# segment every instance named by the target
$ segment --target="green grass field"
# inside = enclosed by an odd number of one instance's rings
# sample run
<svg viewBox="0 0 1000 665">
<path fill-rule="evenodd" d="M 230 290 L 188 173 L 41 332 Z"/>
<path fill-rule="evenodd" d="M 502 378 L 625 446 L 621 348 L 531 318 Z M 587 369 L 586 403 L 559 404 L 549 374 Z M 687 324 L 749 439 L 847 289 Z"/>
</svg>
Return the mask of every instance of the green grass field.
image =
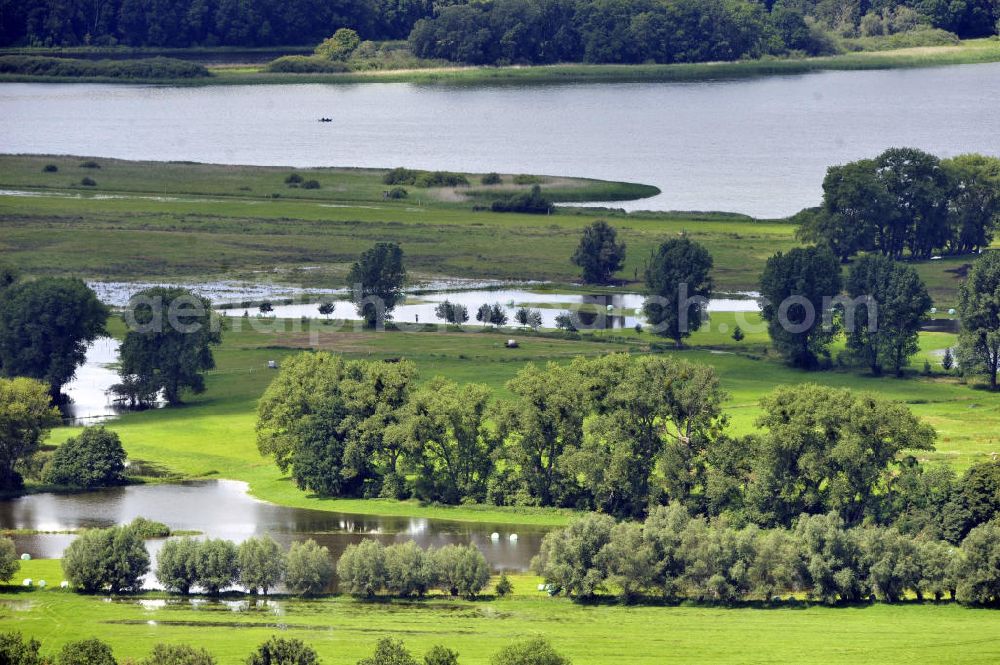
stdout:
<svg viewBox="0 0 1000 665">
<path fill-rule="evenodd" d="M 126 598 L 86 597 L 69 591 L 0 587 L 0 630 L 18 630 L 43 642 L 43 654 L 54 655 L 65 642 L 97 636 L 111 644 L 118 660 L 143 658 L 156 642 L 192 644 L 206 648 L 224 665 L 241 664 L 253 647 L 274 635 L 301 639 L 314 647 L 327 665 L 348 665 L 371 653 L 377 639 L 387 636 L 402 639 L 418 658 L 432 646 L 440 643 L 458 651 L 462 665 L 486 665 L 491 655 L 510 642 L 538 635 L 545 636 L 577 665 L 659 665 L 663 663 L 864 663 L 881 664 L 914 662 L 985 664 L 1000 660 L 1000 642 L 994 611 L 963 608 L 954 604 L 884 604 L 839 608 L 808 606 L 773 608 L 729 608 L 691 605 L 667 607 L 607 604 L 583 605 L 535 591 L 539 578 L 516 574 L 512 598 L 468 601 L 437 597 L 420 600 L 381 600 L 372 604 L 343 597 L 306 600 L 278 597 L 254 607 L 236 600 L 193 603 L 155 593 Z M 29 561 L 18 576 L 60 581 L 57 561 Z"/>
</svg>

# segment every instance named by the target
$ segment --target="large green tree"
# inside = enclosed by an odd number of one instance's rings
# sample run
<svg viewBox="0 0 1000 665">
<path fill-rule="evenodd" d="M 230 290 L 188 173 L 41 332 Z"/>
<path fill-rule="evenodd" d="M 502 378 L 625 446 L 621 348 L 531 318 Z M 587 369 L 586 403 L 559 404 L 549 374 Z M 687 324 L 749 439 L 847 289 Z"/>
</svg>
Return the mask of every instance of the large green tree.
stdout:
<svg viewBox="0 0 1000 665">
<path fill-rule="evenodd" d="M 81 280 L 68 278 L 44 278 L 39 280 L 15 283 L 0 291 L 0 370 L 7 377 L 23 376 L 41 380 L 48 384 L 53 397 L 58 397 L 62 386 L 72 379 L 78 366 L 84 363 L 87 345 L 106 333 L 108 310 L 97 298 L 96 294 Z"/>
<path fill-rule="evenodd" d="M 392 310 L 404 298 L 402 289 L 407 275 L 403 262 L 403 251 L 397 243 L 381 242 L 365 251 L 353 265 L 348 276 L 348 283 L 352 291 L 354 301 L 358 315 L 365 321 L 365 325 L 371 328 L 384 325 L 386 321 L 391 319 Z"/>
<path fill-rule="evenodd" d="M 832 299 L 839 295 L 842 285 L 839 261 L 826 247 L 793 248 L 786 253 L 780 252 L 768 259 L 761 278 L 760 292 L 763 299 L 762 315 L 768 324 L 768 330 L 774 347 L 791 365 L 814 370 L 820 363 L 820 357 L 828 354 L 827 348 L 838 330 L 832 315 Z"/>
<path fill-rule="evenodd" d="M 613 274 L 623 267 L 625 259 L 625 242 L 617 242 L 617 233 L 616 229 L 603 220 L 599 220 L 584 229 L 580 242 L 572 258 L 573 264 L 581 267 L 583 282 L 594 284 L 607 284 L 611 279 Z"/>
<path fill-rule="evenodd" d="M 210 302 L 186 289 L 175 287 L 152 287 L 138 293 L 129 300 L 124 316 L 128 330 L 120 349 L 120 373 L 123 378 L 136 377 L 145 385 L 161 390 L 168 404 L 180 404 L 184 389 L 200 394 L 205 388 L 203 372 L 216 367 L 211 347 L 221 343 L 220 323 L 212 310 Z"/>
<path fill-rule="evenodd" d="M 663 242 L 651 258 L 646 270 L 647 298 L 642 309 L 651 328 L 656 334 L 673 339 L 679 347 L 682 340 L 698 330 L 707 318 L 707 305 L 712 293 L 713 283 L 710 275 L 713 265 L 712 257 L 704 247 L 685 236 Z"/>
<path fill-rule="evenodd" d="M 121 484 L 124 480 L 126 453 L 117 434 L 102 427 L 89 427 L 82 430 L 79 435 L 70 438 L 55 450 L 46 475 L 46 481 L 53 484 L 83 488 L 91 488 L 104 487 Z"/>
<path fill-rule="evenodd" d="M 852 266 L 847 279 L 846 289 L 851 300 L 846 303 L 844 324 L 847 337 L 847 346 L 878 376 L 886 366 L 900 376 L 910 359 L 918 350 L 918 335 L 922 319 L 933 304 L 925 286 L 916 271 L 911 267 L 881 255 L 868 255 L 858 259 Z"/>
<path fill-rule="evenodd" d="M 51 428 L 61 423 L 60 411 L 52 406 L 48 387 L 42 383 L 28 378 L 0 379 L 0 489 L 15 489 L 21 486 L 22 478 L 14 469 L 16 462 L 33 455 Z"/>
<path fill-rule="evenodd" d="M 914 148 L 891 148 L 880 155 L 876 160 L 877 173 L 891 199 L 894 212 L 893 223 L 888 232 L 887 253 L 894 257 L 901 257 L 904 246 L 916 258 L 929 258 L 934 250 L 945 246 L 949 239 L 948 211 L 949 179 L 938 157 Z"/>
<path fill-rule="evenodd" d="M 944 160 L 942 164 L 950 180 L 951 192 L 949 211 L 952 234 L 948 249 L 954 253 L 971 253 L 990 246 L 996 226 L 1000 220 L 1000 159 L 971 153 Z"/>
<path fill-rule="evenodd" d="M 851 525 L 876 514 L 890 487 L 893 468 L 900 463 L 900 455 L 905 451 L 933 450 L 934 429 L 922 422 L 903 404 L 886 400 L 875 395 L 809 384 L 778 388 L 760 401 L 763 413 L 756 424 L 765 431 L 756 453 L 747 488 L 748 504 L 756 523 L 786 525 L 803 512 L 812 514 L 836 511 Z"/>
<path fill-rule="evenodd" d="M 959 360 L 962 371 L 968 374 L 978 373 L 985 376 L 992 390 L 997 390 L 997 376 L 1000 369 L 1000 252 L 992 251 L 982 255 L 974 264 L 967 277 L 959 287 L 959 302 L 958 311 L 962 326 L 959 336 Z"/>
</svg>

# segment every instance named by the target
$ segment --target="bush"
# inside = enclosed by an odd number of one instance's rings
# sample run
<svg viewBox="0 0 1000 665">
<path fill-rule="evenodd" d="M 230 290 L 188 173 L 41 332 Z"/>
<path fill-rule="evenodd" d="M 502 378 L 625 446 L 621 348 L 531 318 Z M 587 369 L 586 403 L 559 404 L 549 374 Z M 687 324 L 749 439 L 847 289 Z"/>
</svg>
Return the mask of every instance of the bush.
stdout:
<svg viewBox="0 0 1000 665">
<path fill-rule="evenodd" d="M 994 520 L 971 530 L 962 543 L 957 564 L 958 575 L 957 596 L 960 602 L 977 605 L 992 606 L 1000 606 L 1000 528 L 1000 520 Z"/>
<path fill-rule="evenodd" d="M 199 543 L 196 560 L 197 582 L 209 595 L 218 595 L 221 590 L 236 583 L 239 576 L 237 561 L 237 547 L 230 541 L 219 539 L 210 539 Z"/>
<path fill-rule="evenodd" d="M 80 168 L 93 169 L 100 169 L 101 167 L 99 163 L 95 161 L 91 160 L 86 160 L 80 164 Z"/>
<path fill-rule="evenodd" d="M 261 644 L 246 660 L 246 665 L 317 665 L 320 661 L 318 655 L 313 649 L 300 640 L 296 639 L 287 639 L 272 637 L 266 642 Z"/>
<path fill-rule="evenodd" d="M 96 638 L 66 643 L 60 653 L 57 661 L 58 665 L 117 665 L 111 649 L 107 644 Z"/>
<path fill-rule="evenodd" d="M 497 185 L 502 184 L 503 180 L 500 174 L 495 172 L 491 172 L 482 176 L 480 180 L 482 185 Z"/>
<path fill-rule="evenodd" d="M 18 631 L 8 633 L 0 633 L 0 663 L 7 665 L 42 665 L 47 661 L 43 661 L 39 655 L 41 644 L 35 639 L 24 640 L 23 636 Z"/>
<path fill-rule="evenodd" d="M 406 648 L 401 641 L 385 638 L 378 640 L 374 654 L 370 657 L 359 660 L 357 665 L 418 665 L 418 663 Z"/>
<path fill-rule="evenodd" d="M 280 546 L 269 536 L 248 539 L 239 545 L 238 552 L 239 583 L 255 595 L 259 589 L 264 595 L 280 582 L 284 574 L 285 558 Z"/>
<path fill-rule="evenodd" d="M 183 60 L 159 57 L 142 59 L 116 60 L 92 60 L 37 56 L 10 55 L 0 57 L 0 74 L 8 74 L 43 77 L 80 78 L 105 78 L 143 80 L 150 79 L 180 79 L 203 78 L 211 75 L 203 65 Z"/>
<path fill-rule="evenodd" d="M 284 182 L 289 185 L 297 185 L 303 182 L 303 178 L 300 174 L 293 172 L 285 178 Z"/>
<path fill-rule="evenodd" d="M 147 658 L 141 661 L 141 665 L 215 665 L 217 660 L 205 650 L 196 648 L 186 645 L 179 645 L 157 644 Z"/>
<path fill-rule="evenodd" d="M 385 547 L 378 541 L 367 539 L 357 544 L 348 545 L 337 564 L 337 571 L 341 590 L 352 595 L 370 597 L 375 595 L 385 586 L 387 574 Z"/>
<path fill-rule="evenodd" d="M 533 185 L 530 193 L 518 193 L 493 201 L 490 208 L 494 212 L 508 212 L 532 214 L 550 214 L 554 207 L 552 202 L 542 196 L 540 186 Z"/>
<path fill-rule="evenodd" d="M 141 538 L 132 528 L 126 527 L 86 530 L 68 546 L 63 555 L 62 566 L 68 580 L 82 592 L 92 593 L 107 589 L 113 594 L 140 590 L 142 577 L 149 571 L 149 555 Z"/>
<path fill-rule="evenodd" d="M 54 164 L 47 164 L 42 168 L 43 172 L 49 173 L 53 173 L 58 172 L 58 166 Z"/>
<path fill-rule="evenodd" d="M 311 179 L 303 182 L 301 185 L 302 188 L 312 190 L 320 189 L 321 187 L 320 183 L 316 179 Z"/>
<path fill-rule="evenodd" d="M 87 427 L 77 436 L 69 439 L 55 450 L 46 477 L 46 481 L 53 484 L 83 488 L 93 488 L 120 485 L 124 480 L 125 460 L 126 454 L 117 434 L 102 427 Z"/>
<path fill-rule="evenodd" d="M 301 595 L 314 595 L 324 592 L 329 586 L 333 578 L 334 570 L 328 548 L 319 545 L 311 539 L 304 542 L 293 543 L 287 556 L 285 581 L 290 590 Z"/>
<path fill-rule="evenodd" d="M 543 181 L 540 177 L 533 175 L 522 174 L 514 176 L 513 180 L 514 184 L 519 185 L 532 185 L 539 184 Z"/>
<path fill-rule="evenodd" d="M 95 180 L 89 177 L 83 177 L 80 182 L 81 186 L 92 187 L 96 186 L 97 184 Z"/>
<path fill-rule="evenodd" d="M 490 576 L 490 571 L 485 558 L 478 548 L 472 546 L 448 545 L 431 553 L 436 581 L 442 590 L 454 596 L 460 595 L 470 599 L 475 597 L 487 586 Z"/>
<path fill-rule="evenodd" d="M 20 561 L 17 554 L 15 544 L 10 538 L 0 537 L 0 582 L 9 582 L 16 575 L 20 568 Z"/>
<path fill-rule="evenodd" d="M 557 652 L 544 638 L 535 638 L 508 646 L 493 656 L 490 661 L 491 665 L 570 665 L 571 661 Z"/>
<path fill-rule="evenodd" d="M 505 598 L 513 594 L 514 588 L 511 582 L 505 572 L 503 572 L 497 582 L 495 589 L 496 596 L 500 598 Z"/>
<path fill-rule="evenodd" d="M 383 183 L 389 185 L 410 185 L 424 188 L 431 187 L 447 187 L 466 186 L 470 184 L 468 180 L 464 175 L 445 171 L 435 171 L 431 172 L 398 167 L 383 175 Z"/>
<path fill-rule="evenodd" d="M 320 57 L 312 56 L 291 55 L 279 57 L 266 65 L 265 71 L 272 73 L 341 73 L 349 71 L 349 67 L 343 63 L 331 61 Z"/>
<path fill-rule="evenodd" d="M 408 192 L 405 188 L 401 187 L 394 187 L 386 192 L 386 198 L 395 200 L 404 199 L 408 197 Z"/>
<path fill-rule="evenodd" d="M 360 38 L 358 34 L 355 30 L 348 28 L 340 28 L 330 37 L 317 46 L 315 50 L 315 55 L 329 60 L 347 60 L 360 44 Z"/>
<path fill-rule="evenodd" d="M 433 573 L 427 553 L 413 541 L 390 545 L 385 550 L 386 589 L 392 594 L 400 596 L 424 595 L 433 583 Z"/>
<path fill-rule="evenodd" d="M 168 541 L 163 546 L 159 553 L 157 563 L 156 578 L 167 590 L 187 594 L 196 583 L 198 578 L 198 559 L 199 541 L 189 537 Z"/>
<path fill-rule="evenodd" d="M 458 665 L 458 653 L 441 645 L 436 645 L 427 652 L 424 657 L 424 665 Z"/>
<path fill-rule="evenodd" d="M 172 530 L 165 524 L 139 516 L 128 525 L 143 539 L 162 538 L 166 538 L 170 536 Z"/>
</svg>

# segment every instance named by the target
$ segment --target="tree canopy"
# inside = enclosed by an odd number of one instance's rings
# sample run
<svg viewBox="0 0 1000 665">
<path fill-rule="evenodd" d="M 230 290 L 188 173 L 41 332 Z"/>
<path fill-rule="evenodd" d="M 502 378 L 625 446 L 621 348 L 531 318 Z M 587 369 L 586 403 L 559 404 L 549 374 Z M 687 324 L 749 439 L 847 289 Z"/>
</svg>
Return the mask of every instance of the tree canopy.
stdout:
<svg viewBox="0 0 1000 665">
<path fill-rule="evenodd" d="M 624 242 L 618 242 L 616 229 L 603 220 L 599 220 L 584 229 L 580 242 L 572 258 L 572 262 L 581 268 L 583 281 L 587 283 L 598 284 L 605 284 L 610 281 L 614 273 L 622 269 L 624 264 L 626 247 Z"/>
<path fill-rule="evenodd" d="M 707 305 L 712 293 L 713 281 L 710 274 L 713 266 L 712 257 L 704 247 L 686 236 L 682 236 L 663 242 L 650 259 L 645 276 L 648 296 L 642 308 L 648 322 L 656 334 L 673 339 L 678 346 L 707 320 Z"/>
<path fill-rule="evenodd" d="M 0 489 L 7 490 L 21 488 L 22 478 L 14 467 L 17 462 L 28 457 L 38 450 L 40 444 L 52 428 L 62 423 L 60 413 L 52 404 L 48 388 L 45 384 L 29 378 L 0 379 Z"/>
<path fill-rule="evenodd" d="M 981 256 L 974 264 L 967 277 L 960 286 L 958 311 L 962 326 L 959 336 L 959 359 L 963 372 L 985 375 L 991 389 L 997 390 L 997 376 L 1000 369 L 1000 252 L 992 251 Z"/>
<path fill-rule="evenodd" d="M 397 243 L 380 242 L 362 254 L 352 267 L 348 277 L 358 315 L 365 321 L 366 326 L 372 328 L 384 325 L 386 321 L 391 319 L 392 311 L 403 298 L 402 288 L 406 278 L 406 272 L 403 262 L 403 252 Z"/>
</svg>

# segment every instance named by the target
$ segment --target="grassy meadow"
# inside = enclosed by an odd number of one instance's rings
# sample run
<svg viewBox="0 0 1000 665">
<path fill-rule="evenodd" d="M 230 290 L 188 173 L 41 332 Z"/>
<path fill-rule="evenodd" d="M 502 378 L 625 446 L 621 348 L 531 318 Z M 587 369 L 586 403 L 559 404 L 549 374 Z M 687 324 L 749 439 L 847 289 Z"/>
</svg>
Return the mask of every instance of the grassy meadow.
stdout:
<svg viewBox="0 0 1000 665">
<path fill-rule="evenodd" d="M 692 604 L 667 607 L 576 603 L 536 591 L 540 579 L 529 575 L 511 575 L 515 594 L 502 600 L 489 596 L 472 602 L 433 595 L 423 600 L 385 600 L 366 602 L 340 596 L 308 600 L 278 596 L 266 601 L 181 599 L 157 593 L 115 598 L 80 596 L 70 591 L 0 586 L 0 630 L 18 630 L 43 642 L 42 654 L 55 655 L 64 643 L 97 635 L 111 645 L 118 660 L 143 658 L 156 642 L 193 644 L 208 649 L 222 665 L 241 664 L 253 647 L 274 635 L 300 639 L 313 646 L 326 664 L 346 665 L 369 655 L 380 637 L 402 639 L 417 658 L 438 643 L 458 651 L 463 665 L 486 665 L 494 652 L 514 641 L 542 634 L 577 665 L 633 665 L 792 662 L 806 664 L 906 663 L 918 658 L 933 663 L 988 664 L 1000 660 L 1000 641 L 994 629 L 996 612 L 986 609 L 969 609 L 953 604 L 880 604 L 833 608 L 803 604 L 798 606 L 725 608 Z M 26 561 L 19 576 L 58 582 L 62 578 L 56 561 Z"/>
</svg>

